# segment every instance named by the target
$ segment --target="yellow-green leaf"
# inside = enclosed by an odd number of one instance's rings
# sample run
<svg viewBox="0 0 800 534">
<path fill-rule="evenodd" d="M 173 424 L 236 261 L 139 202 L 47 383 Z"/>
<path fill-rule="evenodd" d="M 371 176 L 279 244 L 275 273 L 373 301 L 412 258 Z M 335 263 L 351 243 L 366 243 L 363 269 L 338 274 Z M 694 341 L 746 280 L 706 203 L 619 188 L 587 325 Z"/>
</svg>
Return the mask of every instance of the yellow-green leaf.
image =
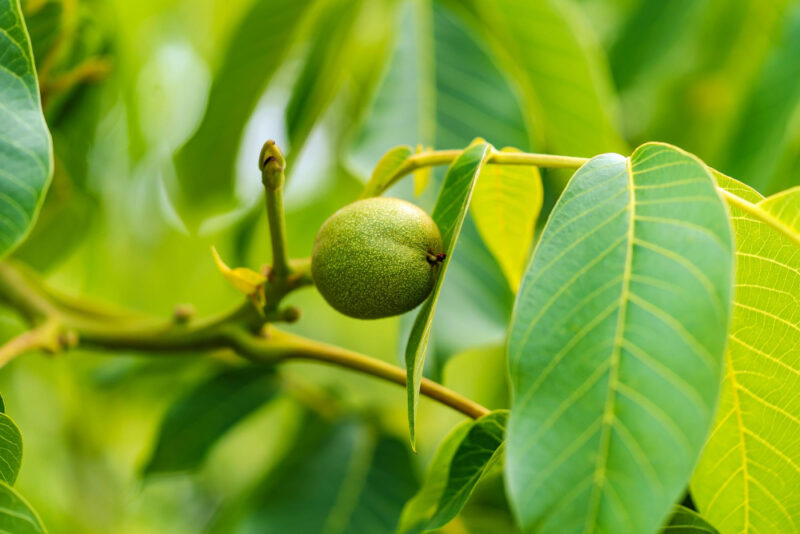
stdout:
<svg viewBox="0 0 800 534">
<path fill-rule="evenodd" d="M 413 152 L 410 146 L 402 145 L 390 149 L 379 161 L 375 167 L 369 180 L 365 186 L 360 198 L 366 198 L 380 195 L 383 192 L 394 182 L 392 180 L 395 173 L 403 163 Z"/>
<path fill-rule="evenodd" d="M 248 268 L 241 267 L 232 269 L 225 264 L 219 255 L 215 247 L 212 246 L 212 252 L 217 266 L 220 271 L 233 286 L 234 288 L 248 296 L 252 296 L 260 291 L 266 281 L 266 277 Z"/>
<path fill-rule="evenodd" d="M 414 196 L 420 196 L 424 191 L 430 181 L 432 173 L 432 167 L 426 166 L 415 170 L 413 174 L 414 188 Z M 425 150 L 422 145 L 417 145 L 416 150 L 417 155 Z"/>
<path fill-rule="evenodd" d="M 542 205 L 543 191 L 539 168 L 528 166 L 488 165 L 483 168 L 475 188 L 471 205 L 472 215 L 482 239 L 499 263 L 512 290 L 516 292 L 522 276 L 528 251 L 533 239 L 535 223 Z M 502 152 L 519 152 L 513 148 L 504 148 Z"/>
<path fill-rule="evenodd" d="M 718 183 L 727 193 L 735 233 L 737 266 L 734 309 L 727 351 L 727 367 L 716 423 L 692 482 L 693 495 L 700 511 L 722 534 L 735 533 L 754 534 L 800 532 L 800 397 L 800 230 L 800 187 L 765 199 L 754 190 L 726 176 L 715 173 Z"/>
</svg>

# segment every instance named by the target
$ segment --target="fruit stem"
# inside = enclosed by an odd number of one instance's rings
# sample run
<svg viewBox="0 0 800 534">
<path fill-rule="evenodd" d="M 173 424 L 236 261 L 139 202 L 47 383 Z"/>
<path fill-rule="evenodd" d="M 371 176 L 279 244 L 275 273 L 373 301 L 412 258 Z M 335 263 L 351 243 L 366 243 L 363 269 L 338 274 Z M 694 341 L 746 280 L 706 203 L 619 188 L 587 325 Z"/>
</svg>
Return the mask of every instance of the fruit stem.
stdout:
<svg viewBox="0 0 800 534">
<path fill-rule="evenodd" d="M 280 150 L 272 139 L 264 144 L 259 157 L 259 167 L 262 173 L 262 180 L 265 190 L 266 205 L 270 234 L 270 240 L 272 252 L 272 275 L 279 280 L 285 280 L 290 274 L 286 241 L 286 230 L 283 200 L 283 188 L 285 181 L 285 170 L 286 162 Z"/>
</svg>

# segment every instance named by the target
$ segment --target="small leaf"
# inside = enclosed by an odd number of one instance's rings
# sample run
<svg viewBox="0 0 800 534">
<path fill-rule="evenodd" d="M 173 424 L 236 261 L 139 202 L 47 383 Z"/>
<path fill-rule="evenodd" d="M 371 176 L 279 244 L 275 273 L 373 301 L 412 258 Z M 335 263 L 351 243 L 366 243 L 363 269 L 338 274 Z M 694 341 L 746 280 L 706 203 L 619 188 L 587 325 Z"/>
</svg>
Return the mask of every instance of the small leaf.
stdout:
<svg viewBox="0 0 800 534">
<path fill-rule="evenodd" d="M 719 534 L 719 531 L 711 525 L 701 516 L 696 512 L 680 505 L 676 505 L 673 510 L 673 513 L 666 525 L 661 530 L 661 534 Z"/>
<path fill-rule="evenodd" d="M 0 137 L 0 257 L 4 256 L 21 243 L 27 235 L 36 219 L 52 175 L 53 159 L 51 138 L 43 117 L 36 74 L 28 35 L 18 0 L 0 0 L 0 103 L 0 123 L 2 130 Z"/>
<path fill-rule="evenodd" d="M 476 185 L 471 208 L 474 221 L 483 240 L 501 266 L 512 291 L 516 292 L 519 286 L 530 246 L 533 240 L 535 224 L 542 204 L 543 191 L 539 168 L 528 166 L 496 165 L 487 165 L 483 169 Z M 512 148 L 504 148 L 502 152 L 519 152 Z"/>
<path fill-rule="evenodd" d="M 429 184 L 432 174 L 432 167 L 426 166 L 418 169 L 413 172 L 414 190 L 414 195 L 418 197 L 422 194 Z M 424 149 L 422 145 L 418 144 L 416 148 L 416 154 L 422 153 Z M 432 151 L 432 148 L 428 149 Z"/>
<path fill-rule="evenodd" d="M 509 366 L 513 395 L 507 438 L 505 473 L 512 507 L 523 531 L 564 534 L 588 532 L 639 534 L 657 532 L 689 479 L 711 429 L 724 369 L 724 354 L 732 305 L 734 250 L 729 216 L 706 166 L 695 157 L 669 145 L 648 142 L 627 158 L 612 153 L 595 157 L 577 171 L 553 209 L 519 291 L 508 343 Z"/>
<path fill-rule="evenodd" d="M 504 434 L 508 415 L 506 410 L 492 412 L 475 421 L 466 421 L 454 429 L 442 442 L 428 470 L 425 482 L 417 495 L 406 504 L 398 532 L 404 534 L 417 533 L 442 527 L 455 517 L 462 509 L 480 480 L 486 474 L 502 455 Z"/>
<path fill-rule="evenodd" d="M 692 494 L 699 510 L 723 533 L 795 532 L 800 528 L 800 448 L 796 437 L 800 431 L 800 399 L 797 394 L 800 373 L 800 271 L 800 188 L 795 188 L 765 199 L 753 189 L 717 172 L 715 176 L 720 187 L 737 196 L 729 204 L 736 242 L 736 294 L 726 357 L 727 372 L 724 378 L 715 427 L 692 479 Z"/>
<path fill-rule="evenodd" d="M 440 230 L 445 248 L 446 257 L 441 265 L 436 284 L 431 294 L 423 304 L 416 318 L 409 337 L 405 353 L 407 376 L 408 410 L 410 437 L 413 448 L 415 441 L 415 420 L 425 356 L 436 304 L 458 237 L 465 219 L 476 180 L 490 154 L 490 144 L 480 143 L 469 147 L 452 163 L 447 172 L 432 215 Z"/>
<path fill-rule="evenodd" d="M 260 292 L 266 282 L 266 277 L 248 268 L 241 267 L 232 269 L 223 262 L 215 247 L 212 246 L 212 253 L 219 270 L 231 284 L 234 288 L 248 296 L 253 296 Z"/>
<path fill-rule="evenodd" d="M 201 383 L 177 400 L 169 409 L 162 422 L 155 448 L 144 471 L 148 474 L 189 470 L 198 467 L 215 444 L 229 430 L 246 417 L 276 396 L 276 388 L 272 369 L 246 367 L 226 370 Z"/>
<path fill-rule="evenodd" d="M 412 149 L 408 146 L 402 145 L 390 149 L 379 161 L 375 167 L 370 178 L 364 188 L 360 198 L 366 198 L 380 195 L 383 192 L 392 184 L 392 179 L 395 173 L 412 153 Z"/>
<path fill-rule="evenodd" d="M 10 485 L 14 484 L 18 475 L 21 466 L 23 445 L 21 432 L 15 422 L 3 412 L 0 416 L 0 481 L 4 482 Z"/>
<path fill-rule="evenodd" d="M 46 530 L 37 514 L 26 501 L 26 500 L 10 486 L 4 482 L 0 482 L 0 531 L 12 534 L 45 534 Z"/>
</svg>

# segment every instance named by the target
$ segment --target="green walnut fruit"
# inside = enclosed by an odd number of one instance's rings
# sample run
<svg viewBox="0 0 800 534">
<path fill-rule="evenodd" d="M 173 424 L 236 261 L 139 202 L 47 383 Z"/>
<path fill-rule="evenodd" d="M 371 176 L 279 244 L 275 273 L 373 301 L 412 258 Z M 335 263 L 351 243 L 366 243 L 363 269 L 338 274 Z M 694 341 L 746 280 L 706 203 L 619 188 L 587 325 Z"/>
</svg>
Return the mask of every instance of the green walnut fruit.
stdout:
<svg viewBox="0 0 800 534">
<path fill-rule="evenodd" d="M 445 256 L 440 231 L 429 215 L 414 204 L 395 198 L 376 197 L 357 201 L 337 211 L 322 225 L 316 237 L 311 262 L 312 277 L 319 291 L 330 305 L 345 315 L 363 319 L 373 319 L 397 315 L 413 309 L 426 299 L 434 286 L 440 265 Z"/>
</svg>

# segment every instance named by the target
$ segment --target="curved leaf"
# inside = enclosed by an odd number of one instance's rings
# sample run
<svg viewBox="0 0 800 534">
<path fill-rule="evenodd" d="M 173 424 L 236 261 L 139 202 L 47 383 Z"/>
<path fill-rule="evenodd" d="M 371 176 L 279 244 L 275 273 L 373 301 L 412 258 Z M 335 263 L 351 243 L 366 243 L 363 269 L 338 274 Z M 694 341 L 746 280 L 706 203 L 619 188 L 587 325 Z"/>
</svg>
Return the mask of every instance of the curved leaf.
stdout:
<svg viewBox="0 0 800 534">
<path fill-rule="evenodd" d="M 553 210 L 519 292 L 508 347 L 513 394 L 505 467 L 511 502 L 522 528 L 543 533 L 604 532 L 645 534 L 656 532 L 686 485 L 712 423 L 723 370 L 723 357 L 730 314 L 733 267 L 733 243 L 728 215 L 706 167 L 697 158 L 666 144 L 645 144 L 627 158 L 613 154 L 594 157 L 575 174 Z"/>
<path fill-rule="evenodd" d="M 46 530 L 42 524 L 37 514 L 24 499 L 11 487 L 4 482 L 0 482 L 0 531 L 15 534 L 45 534 Z"/>
<path fill-rule="evenodd" d="M 21 433 L 18 427 L 12 419 L 4 413 L 0 415 L 0 481 L 13 485 L 20 470 L 22 458 L 22 448 L 23 446 Z"/>
<path fill-rule="evenodd" d="M 420 385 L 426 352 L 436 305 L 452 254 L 467 213 L 475 182 L 491 152 L 491 146 L 482 142 L 478 142 L 465 150 L 449 167 L 433 211 L 432 217 L 440 229 L 445 249 L 446 257 L 440 266 L 440 271 L 434 289 L 419 311 L 411 331 L 406 347 L 405 356 L 407 376 L 411 378 L 407 382 L 409 428 L 412 448 L 415 442 L 415 424 Z"/>
<path fill-rule="evenodd" d="M 37 216 L 52 174 L 52 143 L 42 112 L 36 74 L 29 40 L 18 0 L 0 0 L 0 126 L 0 231 L 0 257 L 5 255 L 18 245 L 27 235 Z"/>
<path fill-rule="evenodd" d="M 717 174 L 719 185 L 742 199 L 730 204 L 736 240 L 737 273 L 735 302 L 727 355 L 727 368 L 716 424 L 692 482 L 692 493 L 699 510 L 723 533 L 800 532 L 800 442 L 795 438 L 800 432 L 800 401 L 796 393 L 800 384 L 800 215 L 800 187 L 765 199 L 752 189 L 726 176 Z"/>
<path fill-rule="evenodd" d="M 391 180 L 395 173 L 413 152 L 410 146 L 402 145 L 390 149 L 379 161 L 375 167 L 368 182 L 365 186 L 361 196 L 363 198 L 379 195 L 391 185 Z"/>
<path fill-rule="evenodd" d="M 235 161 L 243 130 L 264 89 L 285 58 L 305 17 L 310 10 L 314 0 L 256 0 L 239 25 L 235 28 L 209 93 L 207 110 L 198 129 L 177 154 L 175 159 L 177 179 L 181 189 L 179 206 L 192 210 L 219 209 L 233 202 L 235 179 Z"/>
<path fill-rule="evenodd" d="M 661 530 L 661 534 L 719 534 L 719 531 L 711 525 L 701 516 L 692 510 L 683 506 L 677 505 L 674 508 L 673 513 L 668 522 Z"/>
<path fill-rule="evenodd" d="M 405 506 L 398 533 L 404 534 L 417 533 L 442 527 L 458 515 L 480 480 L 497 461 L 502 454 L 504 434 L 509 411 L 499 410 L 490 413 L 474 421 L 466 421 L 457 427 L 444 439 L 428 469 L 426 479 L 419 493 Z"/>
<path fill-rule="evenodd" d="M 481 173 L 475 188 L 471 209 L 474 220 L 482 239 L 499 263 L 511 288 L 515 293 L 519 286 L 530 246 L 533 240 L 535 224 L 542 204 L 543 190 L 538 168 L 529 166 L 487 165 Z M 517 152 L 512 148 L 504 148 L 503 152 Z"/>
<path fill-rule="evenodd" d="M 224 371 L 201 383 L 176 401 L 170 408 L 162 421 L 157 443 L 145 469 L 146 473 L 159 473 L 194 469 L 199 466 L 213 446 L 235 425 L 275 396 L 276 388 L 272 369 L 245 367 Z"/>
</svg>

